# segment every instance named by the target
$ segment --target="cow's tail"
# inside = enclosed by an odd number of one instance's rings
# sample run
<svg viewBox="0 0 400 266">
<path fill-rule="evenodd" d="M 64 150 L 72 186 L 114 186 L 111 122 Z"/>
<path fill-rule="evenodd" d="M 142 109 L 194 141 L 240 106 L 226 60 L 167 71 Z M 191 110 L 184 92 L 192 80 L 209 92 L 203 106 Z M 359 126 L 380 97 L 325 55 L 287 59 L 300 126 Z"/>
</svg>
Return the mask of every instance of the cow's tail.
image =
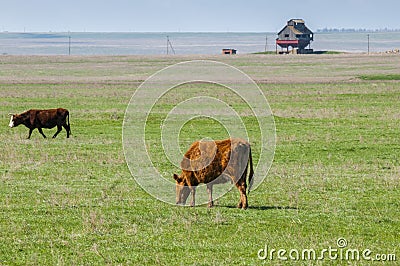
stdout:
<svg viewBox="0 0 400 266">
<path fill-rule="evenodd" d="M 253 165 L 251 149 L 250 147 L 249 152 L 249 158 L 248 162 L 250 170 L 249 172 L 248 183 L 249 181 L 248 192 L 249 194 L 254 181 L 253 177 L 254 175 Z"/>
<path fill-rule="evenodd" d="M 72 136 L 71 130 L 69 118 L 69 111 L 66 112 L 67 118 L 67 123 L 70 136 L 71 134 Z"/>
</svg>

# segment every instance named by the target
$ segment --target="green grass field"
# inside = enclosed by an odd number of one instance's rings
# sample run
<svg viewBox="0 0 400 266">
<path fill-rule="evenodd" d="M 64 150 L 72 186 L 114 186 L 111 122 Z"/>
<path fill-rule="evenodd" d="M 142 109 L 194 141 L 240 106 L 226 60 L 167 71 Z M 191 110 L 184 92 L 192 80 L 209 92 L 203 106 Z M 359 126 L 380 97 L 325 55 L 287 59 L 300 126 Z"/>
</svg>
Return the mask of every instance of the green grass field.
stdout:
<svg viewBox="0 0 400 266">
<path fill-rule="evenodd" d="M 400 261 L 400 133 L 400 83 L 398 77 L 400 66 L 399 56 L 385 55 L 338 54 L 334 55 L 277 56 L 273 55 L 202 56 L 118 56 L 110 57 L 0 56 L 0 219 L 0 265 L 254 265 L 267 264 L 340 265 L 344 264 L 365 265 L 372 262 L 361 258 L 361 252 L 368 249 L 371 259 L 394 260 Z M 225 62 L 242 70 L 256 81 L 267 97 L 275 118 L 277 143 L 273 165 L 263 183 L 249 195 L 249 209 L 244 211 L 235 208 L 240 196 L 236 188 L 217 201 L 215 209 L 199 206 L 194 208 L 173 206 L 149 196 L 135 181 L 126 165 L 122 145 L 122 125 L 125 110 L 132 95 L 141 82 L 158 70 L 178 62 L 194 59 L 207 59 Z M 43 139 L 36 129 L 27 141 L 28 129 L 22 126 L 10 130 L 8 113 L 19 113 L 32 108 L 50 108 L 63 107 L 70 110 L 72 137 L 68 140 L 64 130 L 54 139 Z M 226 136 L 219 124 L 200 119 L 187 124 L 182 130 L 188 143 L 208 134 L 214 137 Z M 301 259 L 301 250 L 314 249 L 318 258 L 329 246 L 345 254 L 348 249 L 360 250 L 360 260 L 330 259 L 327 252 L 323 260 Z M 289 257 L 289 250 L 300 250 L 299 261 L 282 261 L 277 257 L 279 248 L 288 251 L 281 256 Z M 148 123 L 148 141 L 158 142 L 160 122 Z M 163 161 L 159 166 L 162 172 L 171 175 L 179 169 Z M 166 99 L 159 107 L 160 114 L 165 115 L 174 105 Z M 257 253 L 267 245 L 269 254 L 265 260 L 260 260 Z M 347 239 L 347 247 L 339 248 L 336 241 L 340 238 Z M 151 149 L 152 157 L 162 157 L 162 149 Z M 43 131 L 49 138 L 54 133 L 53 129 Z M 257 140 L 250 139 L 251 143 L 257 147 Z M 251 120 L 248 131 L 253 132 Z M 236 108 L 242 108 L 239 101 Z M 256 132 L 250 137 L 257 138 Z"/>
</svg>

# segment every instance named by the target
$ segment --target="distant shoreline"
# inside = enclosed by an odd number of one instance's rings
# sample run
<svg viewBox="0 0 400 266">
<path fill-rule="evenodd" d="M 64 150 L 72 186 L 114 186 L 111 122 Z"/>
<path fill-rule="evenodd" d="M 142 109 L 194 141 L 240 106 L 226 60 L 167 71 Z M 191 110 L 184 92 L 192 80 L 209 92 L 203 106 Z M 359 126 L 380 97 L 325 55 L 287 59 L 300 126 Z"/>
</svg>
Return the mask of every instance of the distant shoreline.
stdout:
<svg viewBox="0 0 400 266">
<path fill-rule="evenodd" d="M 276 33 L 224 32 L 200 32 L 196 33 L 184 32 L 104 32 L 48 32 L 44 33 L 36 32 L 26 32 L 20 33 L 0 32 L 0 54 L 21 55 L 63 55 L 67 54 L 76 55 L 161 55 L 171 53 L 186 55 L 196 54 L 201 55 L 214 55 L 221 54 L 223 48 L 235 49 L 240 54 L 250 54 L 265 51 L 275 52 L 277 48 L 275 44 Z M 367 52 L 367 41 L 369 36 L 370 48 L 370 53 L 396 50 L 400 48 L 400 32 L 381 32 L 324 32 L 315 34 L 311 47 L 314 51 L 334 51 L 342 53 L 362 53 Z M 167 45 L 167 37 L 173 49 Z"/>
<path fill-rule="evenodd" d="M 352 33 L 359 33 L 357 32 L 366 33 L 370 33 L 377 32 L 375 33 L 381 32 L 385 33 L 390 32 L 400 32 L 400 29 L 390 29 L 386 28 L 382 29 L 365 29 L 359 28 L 361 29 L 349 28 L 324 28 L 322 29 L 318 29 L 314 32 L 317 33 L 347 33 L 345 32 Z"/>
</svg>

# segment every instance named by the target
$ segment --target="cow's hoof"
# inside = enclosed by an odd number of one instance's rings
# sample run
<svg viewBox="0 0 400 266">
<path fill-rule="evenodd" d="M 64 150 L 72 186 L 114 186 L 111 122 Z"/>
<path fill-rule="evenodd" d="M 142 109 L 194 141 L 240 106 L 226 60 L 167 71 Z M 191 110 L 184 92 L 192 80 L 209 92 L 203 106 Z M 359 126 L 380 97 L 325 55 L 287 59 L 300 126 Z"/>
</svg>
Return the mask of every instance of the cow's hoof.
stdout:
<svg viewBox="0 0 400 266">
<path fill-rule="evenodd" d="M 237 206 L 237 208 L 242 208 L 242 202 L 240 202 Z"/>
<path fill-rule="evenodd" d="M 212 203 L 211 201 L 208 205 L 208 208 L 212 208 L 214 205 L 213 201 Z"/>
</svg>

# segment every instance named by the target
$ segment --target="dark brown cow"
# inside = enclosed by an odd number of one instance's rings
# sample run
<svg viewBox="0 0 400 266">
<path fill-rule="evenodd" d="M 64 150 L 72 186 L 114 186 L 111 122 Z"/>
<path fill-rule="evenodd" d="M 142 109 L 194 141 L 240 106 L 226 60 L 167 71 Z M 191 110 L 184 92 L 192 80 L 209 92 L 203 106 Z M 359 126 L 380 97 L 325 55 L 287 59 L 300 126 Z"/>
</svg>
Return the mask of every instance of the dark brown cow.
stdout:
<svg viewBox="0 0 400 266">
<path fill-rule="evenodd" d="M 254 172 L 253 168 L 250 144 L 246 140 L 235 138 L 216 141 L 198 141 L 194 142 L 186 153 L 181 163 L 182 172 L 179 176 L 174 173 L 174 178 L 176 181 L 176 204 L 185 204 L 190 193 L 192 193 L 191 206 L 195 206 L 195 190 L 197 185 L 201 183 L 206 183 L 209 200 L 208 206 L 213 207 L 212 188 L 213 184 L 224 183 L 231 181 L 235 183 L 240 193 L 240 201 L 237 207 L 245 209 L 248 207 L 248 203 L 246 193 L 247 186 L 246 181 L 248 166 L 250 166 L 249 177 L 249 191 L 251 186 Z"/>
<path fill-rule="evenodd" d="M 29 128 L 28 140 L 31 136 L 32 132 L 36 127 L 43 137 L 46 138 L 41 128 L 46 128 L 51 129 L 57 126 L 57 132 L 53 136 L 54 139 L 59 133 L 62 129 L 63 126 L 67 133 L 67 139 L 71 133 L 69 119 L 69 111 L 62 108 L 54 109 L 40 110 L 32 109 L 20 114 L 11 115 L 11 118 L 9 126 L 12 128 L 22 124 Z"/>
</svg>

